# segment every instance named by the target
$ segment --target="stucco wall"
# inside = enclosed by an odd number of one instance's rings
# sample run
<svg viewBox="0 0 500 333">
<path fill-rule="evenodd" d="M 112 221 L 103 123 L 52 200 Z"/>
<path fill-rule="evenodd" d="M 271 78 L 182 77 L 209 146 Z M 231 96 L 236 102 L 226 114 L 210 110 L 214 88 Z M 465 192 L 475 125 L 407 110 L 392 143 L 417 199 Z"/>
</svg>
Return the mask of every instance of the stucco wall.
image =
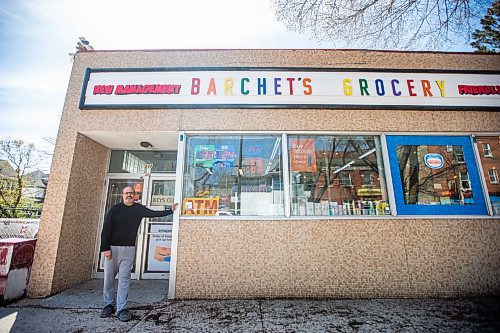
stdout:
<svg viewBox="0 0 500 333">
<path fill-rule="evenodd" d="M 272 109 L 247 110 L 229 109 L 79 110 L 78 105 L 86 68 L 195 67 L 292 67 L 426 69 L 453 70 L 500 70 L 500 55 L 323 50 L 168 50 L 164 51 L 109 51 L 77 52 L 75 59 L 63 111 L 42 219 L 29 291 L 31 297 L 51 295 L 90 277 L 106 164 L 107 149 L 78 133 L 102 131 L 123 135 L 131 130 L 157 132 L 186 130 L 232 131 L 241 130 L 271 131 L 426 132 L 500 132 L 500 113 L 475 111 Z M 176 292 L 178 297 L 214 297 L 321 296 L 337 297 L 406 296 L 437 296 L 490 293 L 499 293 L 499 219 L 437 220 L 391 219 L 387 220 L 271 221 L 210 221 L 180 220 Z"/>
<path fill-rule="evenodd" d="M 464 220 L 439 219 L 431 220 L 379 219 L 353 220 L 229 221 L 199 220 L 180 220 L 176 296 L 182 298 L 326 297 L 342 298 L 403 297 L 444 297 L 489 294 L 498 294 L 500 290 L 500 219 Z"/>
<path fill-rule="evenodd" d="M 68 165 L 60 164 L 55 158 L 57 169 L 53 166 L 49 182 L 51 183 L 42 215 L 40 229 L 34 258 L 32 274 L 30 278 L 29 297 L 38 297 L 53 294 L 88 280 L 91 278 L 98 223 L 101 204 L 104 180 L 107 168 L 108 149 L 83 135 L 77 134 L 71 161 Z M 60 181 L 69 175 L 67 182 Z"/>
</svg>

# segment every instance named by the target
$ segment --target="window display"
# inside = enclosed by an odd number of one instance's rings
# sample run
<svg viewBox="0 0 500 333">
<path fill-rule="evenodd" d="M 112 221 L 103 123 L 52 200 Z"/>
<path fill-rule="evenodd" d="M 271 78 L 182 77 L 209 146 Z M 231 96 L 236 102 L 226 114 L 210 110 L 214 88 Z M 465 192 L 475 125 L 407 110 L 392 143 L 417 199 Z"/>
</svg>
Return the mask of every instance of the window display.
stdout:
<svg viewBox="0 0 500 333">
<path fill-rule="evenodd" d="M 353 135 L 293 135 L 288 138 L 291 203 L 291 214 L 296 216 L 313 215 L 320 216 L 343 215 L 381 215 L 390 214 L 383 168 L 380 138 L 375 136 Z"/>
<path fill-rule="evenodd" d="M 284 215 L 281 145 L 281 135 L 262 135 L 200 136 L 195 135 L 187 137 L 184 178 L 183 215 L 262 215 L 267 216 Z"/>
<path fill-rule="evenodd" d="M 480 136 L 475 138 L 479 147 L 483 148 L 478 150 L 486 182 L 487 191 L 488 193 L 494 215 L 500 215 L 500 186 L 498 172 L 497 170 L 500 168 L 500 136 Z"/>
<path fill-rule="evenodd" d="M 393 136 L 388 136 L 387 141 L 398 214 L 414 214 L 418 215 L 431 214 L 486 214 L 486 209 L 479 177 L 469 137 Z"/>
</svg>

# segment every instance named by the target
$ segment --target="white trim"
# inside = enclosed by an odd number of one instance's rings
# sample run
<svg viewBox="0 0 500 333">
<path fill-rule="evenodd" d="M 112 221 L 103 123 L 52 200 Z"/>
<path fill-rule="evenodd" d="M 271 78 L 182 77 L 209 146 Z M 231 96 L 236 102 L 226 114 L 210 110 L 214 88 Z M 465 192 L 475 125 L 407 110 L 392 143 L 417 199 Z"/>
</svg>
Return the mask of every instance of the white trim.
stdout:
<svg viewBox="0 0 500 333">
<path fill-rule="evenodd" d="M 288 146 L 288 135 L 284 132 L 282 135 L 281 150 L 282 148 L 282 169 L 283 183 L 284 209 L 285 217 L 291 217 L 291 201 L 290 194 L 291 196 L 290 187 L 289 163 Z"/>
<path fill-rule="evenodd" d="M 493 209 L 488 191 L 487 184 L 483 167 L 480 155 L 479 147 L 476 141 L 476 136 L 471 134 L 471 143 L 478 172 L 484 199 L 486 204 L 488 215 L 493 216 Z"/>
<path fill-rule="evenodd" d="M 169 286 L 167 298 L 170 299 L 174 299 L 176 291 L 177 254 L 177 252 L 179 238 L 180 217 L 180 213 L 182 209 L 182 188 L 184 180 L 183 174 L 184 172 L 185 147 L 186 143 L 186 133 L 180 130 L 178 136 L 177 159 L 176 177 L 174 201 L 180 204 L 173 215 L 172 242 L 171 243 L 171 260 L 170 265 Z"/>
<path fill-rule="evenodd" d="M 136 248 L 135 263 L 136 280 L 140 280 L 142 278 L 143 270 L 144 251 L 145 225 L 145 221 L 144 217 L 141 221 L 138 231 Z M 143 183 L 143 188 L 141 202 L 142 206 L 147 206 L 148 198 L 150 194 L 150 185 L 151 177 L 147 174 L 145 174 L 142 179 Z"/>
<path fill-rule="evenodd" d="M 386 183 L 386 188 L 388 196 L 390 209 L 391 209 L 391 215 L 385 215 L 390 216 L 396 217 L 398 215 L 397 212 L 395 196 L 391 171 L 390 168 L 390 163 L 387 145 L 386 136 L 385 134 L 380 135 L 384 170 Z"/>
<path fill-rule="evenodd" d="M 140 269 L 140 279 L 157 279 L 168 280 L 170 272 L 156 273 L 145 273 L 147 261 L 146 260 L 147 251 L 149 246 L 148 243 L 148 225 L 152 223 L 155 224 L 159 222 L 150 222 L 150 218 L 144 218 L 143 223 L 141 223 L 142 232 L 143 232 L 141 252 L 137 255 L 142 254 L 141 258 Z M 152 189 L 153 189 L 152 185 L 154 181 L 160 180 L 173 181 L 175 185 L 177 181 L 175 173 L 159 173 L 145 176 L 148 179 L 147 184 L 147 197 L 144 197 L 143 203 L 147 208 L 155 210 L 152 205 L 151 207 Z M 165 225 L 173 224 L 170 222 L 164 222 Z"/>
</svg>

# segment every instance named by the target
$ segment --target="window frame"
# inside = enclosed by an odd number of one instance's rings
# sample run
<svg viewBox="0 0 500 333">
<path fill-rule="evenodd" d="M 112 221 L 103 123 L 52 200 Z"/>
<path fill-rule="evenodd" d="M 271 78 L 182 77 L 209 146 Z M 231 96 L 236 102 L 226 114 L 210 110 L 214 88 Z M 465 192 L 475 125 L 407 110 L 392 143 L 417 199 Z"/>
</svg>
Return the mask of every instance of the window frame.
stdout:
<svg viewBox="0 0 500 333">
<path fill-rule="evenodd" d="M 491 184 L 497 184 L 499 183 L 498 174 L 496 171 L 496 169 L 489 169 L 488 172 L 489 180 Z M 491 179 L 494 178 L 494 180 Z M 492 176 L 493 173 L 493 178 Z"/>
<path fill-rule="evenodd" d="M 489 143 L 482 143 L 483 152 L 483 156 L 485 157 L 489 157 L 489 158 L 493 157 L 492 150 L 491 152 L 491 147 Z"/>
<path fill-rule="evenodd" d="M 185 176 L 186 166 L 188 165 L 186 161 L 189 144 L 189 139 L 195 137 L 230 137 L 234 136 L 249 137 L 256 137 L 273 136 L 280 139 L 279 150 L 281 150 L 279 159 L 283 165 L 285 160 L 285 156 L 283 152 L 283 132 L 260 131 L 258 132 L 236 131 L 218 132 L 220 131 L 210 132 L 203 131 L 201 132 L 194 131 L 190 132 L 182 132 L 182 136 L 181 141 L 183 145 L 182 154 L 182 160 L 182 166 L 178 171 L 180 174 L 181 179 L 178 181 L 182 184 L 179 192 L 183 202 L 185 198 L 190 198 L 184 196 L 186 187 Z M 281 214 L 273 215 L 232 215 L 226 214 L 223 210 L 221 213 L 213 215 L 207 215 L 185 214 L 183 212 L 184 208 L 181 204 L 181 208 L 180 219 L 227 219 L 250 220 L 258 219 L 261 220 L 274 220 L 284 218 L 286 217 L 286 205 L 287 199 L 285 196 L 286 192 L 285 179 L 285 166 L 282 165 L 281 176 L 283 198 Z"/>
<path fill-rule="evenodd" d="M 481 178 L 475 156 L 472 141 L 470 136 L 434 136 L 412 135 L 386 135 L 386 140 L 389 162 L 389 167 L 392 179 L 392 184 L 397 212 L 398 215 L 447 215 L 451 216 L 462 215 L 488 215 L 485 196 L 483 190 Z M 425 205 L 405 204 L 402 183 L 399 168 L 397 153 L 397 145 L 426 145 L 439 146 L 460 145 L 463 149 L 463 155 L 469 176 L 469 180 L 474 197 L 474 204 L 460 205 Z"/>
</svg>

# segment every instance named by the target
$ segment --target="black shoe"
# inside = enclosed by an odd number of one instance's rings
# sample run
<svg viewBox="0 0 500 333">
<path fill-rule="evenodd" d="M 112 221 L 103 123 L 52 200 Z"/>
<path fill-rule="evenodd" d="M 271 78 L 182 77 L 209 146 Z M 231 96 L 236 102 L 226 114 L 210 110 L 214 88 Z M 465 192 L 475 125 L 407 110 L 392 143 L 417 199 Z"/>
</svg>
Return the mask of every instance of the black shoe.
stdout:
<svg viewBox="0 0 500 333">
<path fill-rule="evenodd" d="M 125 322 L 130 321 L 132 317 L 131 314 L 128 309 L 124 309 L 119 312 L 118 311 L 117 317 L 118 317 L 120 321 Z"/>
<path fill-rule="evenodd" d="M 100 316 L 100 318 L 106 318 L 112 315 L 115 311 L 114 306 L 110 304 L 107 304 L 102 310 Z"/>
</svg>

